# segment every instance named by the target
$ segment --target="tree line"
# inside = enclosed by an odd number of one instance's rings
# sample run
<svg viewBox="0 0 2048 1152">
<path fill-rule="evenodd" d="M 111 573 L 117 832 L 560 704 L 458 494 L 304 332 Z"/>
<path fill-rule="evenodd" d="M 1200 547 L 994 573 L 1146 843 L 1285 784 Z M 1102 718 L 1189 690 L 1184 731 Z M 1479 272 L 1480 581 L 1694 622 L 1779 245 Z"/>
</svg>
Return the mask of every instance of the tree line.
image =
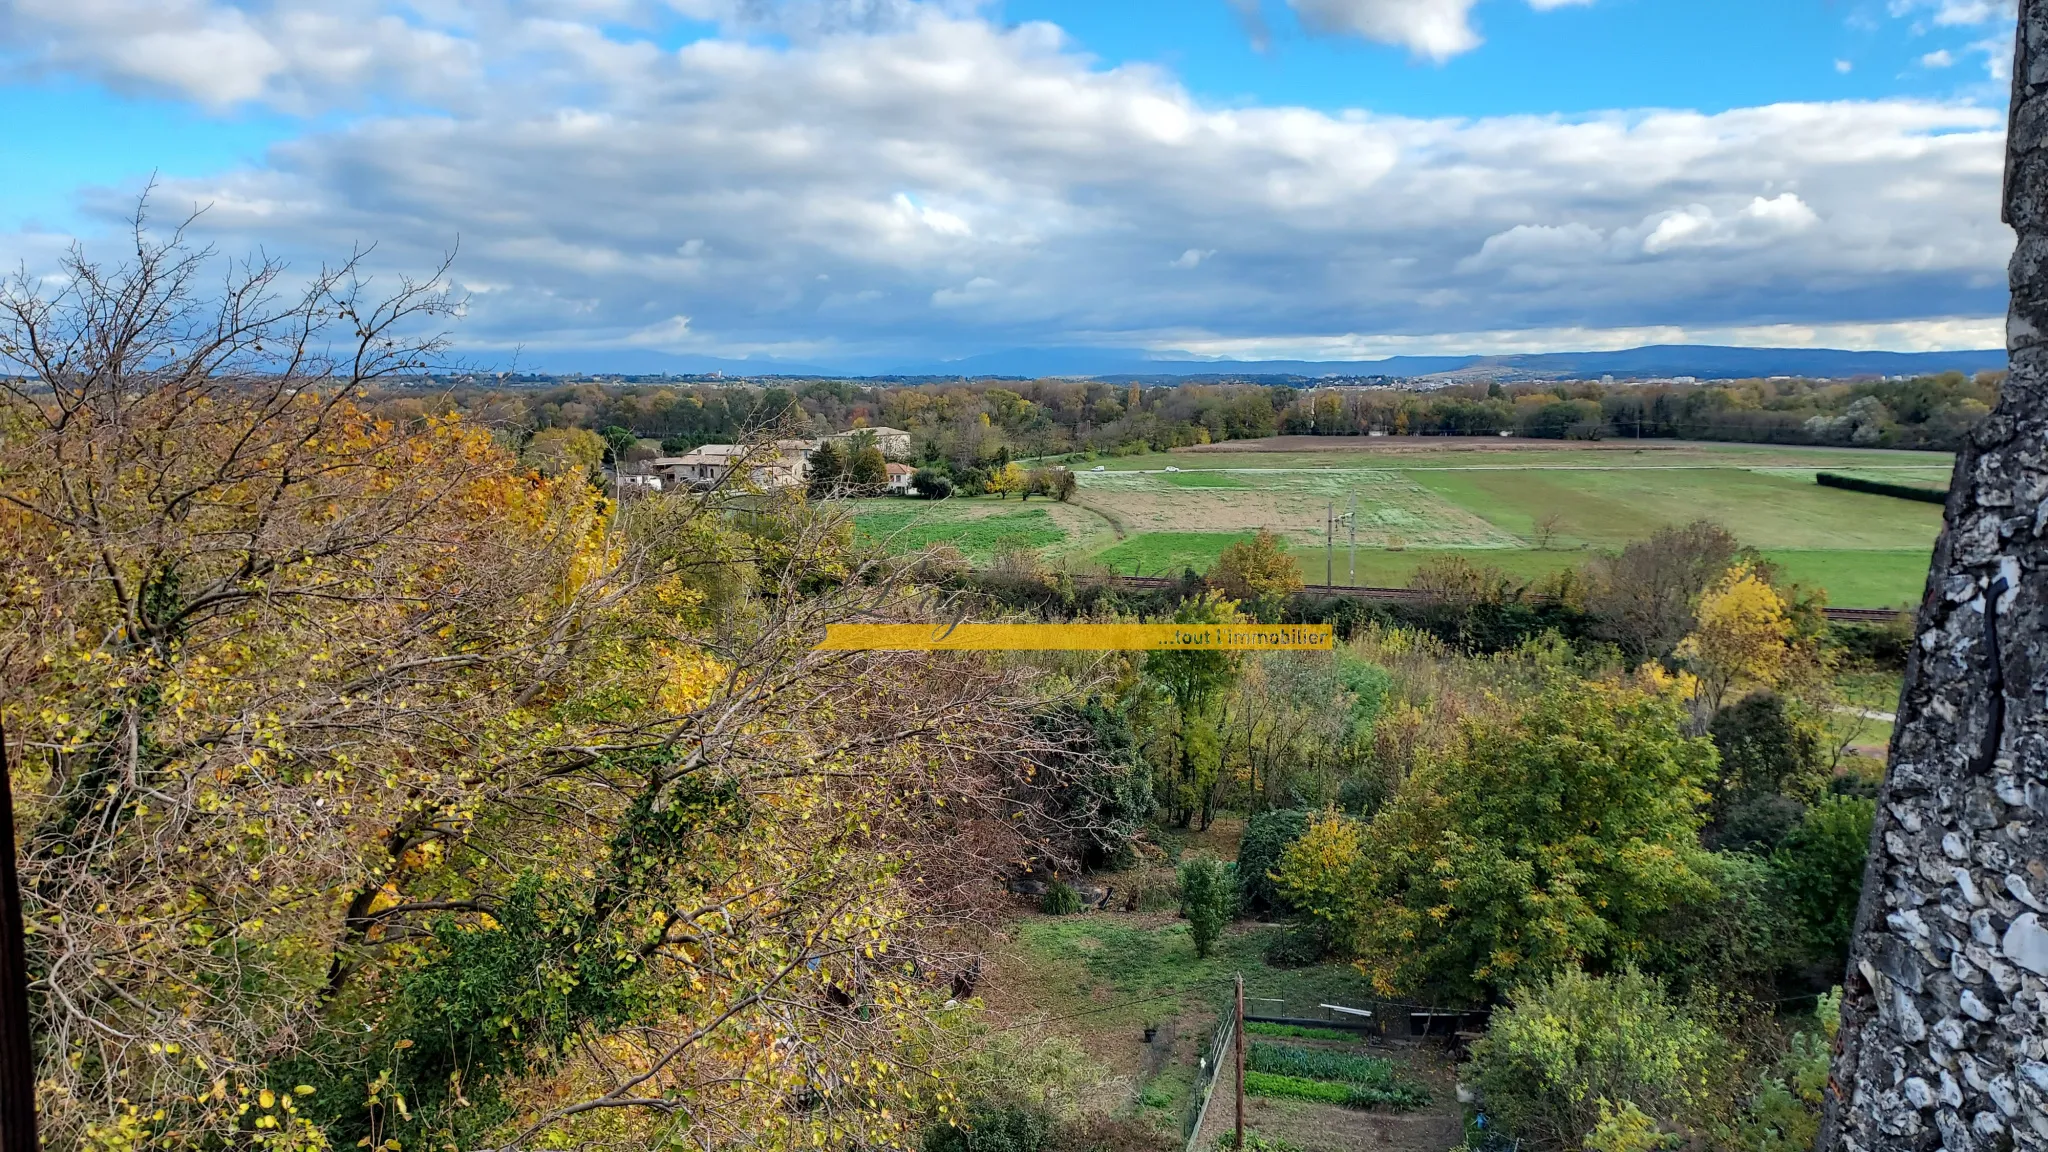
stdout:
<svg viewBox="0 0 2048 1152">
<path fill-rule="evenodd" d="M 867 426 L 900 428 L 913 433 L 908 461 L 956 476 L 985 475 L 1012 460 L 1060 456 L 1123 455 L 1276 435 L 1520 436 L 1547 439 L 1667 439 L 1951 450 L 1997 398 L 2000 375 L 1948 373 L 1903 380 L 1825 382 L 1800 379 L 1645 385 L 1466 383 L 1426 393 L 1386 387 L 1320 387 L 1294 383 L 1187 383 L 1168 385 L 1069 380 L 991 381 L 877 385 L 837 380 L 797 381 L 772 386 L 687 384 L 575 384 L 526 391 L 439 382 L 393 390 L 382 402 L 394 413 L 415 418 L 451 410 L 528 436 L 559 429 L 583 429 L 616 440 L 628 459 L 680 453 L 701 444 L 743 442 L 774 426 L 791 435 L 819 437 Z"/>
</svg>

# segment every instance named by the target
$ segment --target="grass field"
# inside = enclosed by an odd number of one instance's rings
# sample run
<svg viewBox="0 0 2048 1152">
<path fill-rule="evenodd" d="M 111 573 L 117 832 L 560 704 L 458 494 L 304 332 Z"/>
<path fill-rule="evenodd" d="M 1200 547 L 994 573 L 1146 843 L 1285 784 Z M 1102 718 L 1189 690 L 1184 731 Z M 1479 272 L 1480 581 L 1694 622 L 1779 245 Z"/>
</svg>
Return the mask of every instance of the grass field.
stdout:
<svg viewBox="0 0 2048 1152">
<path fill-rule="evenodd" d="M 1062 550 L 1077 545 L 1099 547 L 1114 540 L 1114 534 L 1101 518 L 1073 505 L 983 498 L 934 502 L 879 498 L 855 502 L 852 512 L 856 534 L 896 552 L 909 552 L 935 543 L 951 544 L 975 562 L 986 562 L 1004 547 Z"/>
<path fill-rule="evenodd" d="M 1102 461 L 1102 473 L 1083 463 L 1077 500 L 1069 504 L 976 498 L 931 502 L 877 498 L 853 503 L 859 534 L 899 552 L 944 542 L 983 563 L 1004 547 L 1027 547 L 1069 564 L 1147 575 L 1176 575 L 1189 566 L 1205 572 L 1226 547 L 1264 527 L 1284 538 L 1311 583 L 1325 579 L 1326 515 L 1356 510 L 1356 584 L 1405 586 L 1418 564 L 1456 554 L 1531 581 L 1672 525 L 1703 518 L 1719 523 L 1770 558 L 1792 582 L 1826 589 L 1837 606 L 1884 607 L 1918 602 L 1943 509 L 1936 505 L 1821 487 L 1813 481 L 1818 470 L 1935 488 L 1947 484 L 1952 459 L 1937 453 L 1685 443 L 1565 443 L 1474 439 L 1318 439 L 1291 436 Z M 1335 578 L 1351 583 L 1350 527 L 1336 533 Z"/>
<path fill-rule="evenodd" d="M 1826 588 L 1835 605 L 1877 607 L 1917 602 L 1941 518 L 1940 506 L 1819 487 L 1813 473 L 1823 470 L 1934 488 L 1946 484 L 1952 462 L 1945 454 L 1717 444 L 1568 444 L 1522 441 L 1275 438 L 1103 461 L 1104 472 L 1083 471 L 1082 497 L 1118 521 L 1124 536 L 1088 552 L 1070 542 L 1064 550 L 1125 573 L 1174 574 L 1189 566 L 1205 570 L 1227 546 L 1263 527 L 1285 538 L 1311 583 L 1325 578 L 1325 516 L 1356 509 L 1357 584 L 1402 585 L 1425 560 L 1453 553 L 1530 580 L 1648 535 L 1663 527 L 1704 518 L 1721 524 L 1778 564 L 1789 581 Z M 1349 582 L 1351 531 L 1341 526 L 1336 537 L 1336 579 Z"/>
</svg>

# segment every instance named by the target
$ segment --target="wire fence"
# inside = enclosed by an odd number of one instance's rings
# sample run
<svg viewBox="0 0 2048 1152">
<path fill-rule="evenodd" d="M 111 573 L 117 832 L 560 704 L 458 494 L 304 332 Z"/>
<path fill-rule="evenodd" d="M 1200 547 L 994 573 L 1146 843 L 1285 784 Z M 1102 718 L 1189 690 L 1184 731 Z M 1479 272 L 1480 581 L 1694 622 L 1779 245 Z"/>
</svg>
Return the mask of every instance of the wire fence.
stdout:
<svg viewBox="0 0 2048 1152">
<path fill-rule="evenodd" d="M 1185 1152 L 1199 1152 L 1196 1146 L 1201 1134 L 1222 1064 L 1230 1051 L 1235 1022 L 1234 1014 L 1226 1012 L 1220 1020 L 1197 1073 L 1197 1093 L 1184 1126 Z"/>
</svg>

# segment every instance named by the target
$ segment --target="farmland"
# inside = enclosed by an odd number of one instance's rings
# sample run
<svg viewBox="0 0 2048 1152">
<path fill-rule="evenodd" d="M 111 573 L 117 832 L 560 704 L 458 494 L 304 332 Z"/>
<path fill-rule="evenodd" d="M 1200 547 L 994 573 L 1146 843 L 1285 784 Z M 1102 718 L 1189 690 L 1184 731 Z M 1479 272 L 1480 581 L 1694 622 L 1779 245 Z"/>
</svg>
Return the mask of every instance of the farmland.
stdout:
<svg viewBox="0 0 2048 1152">
<path fill-rule="evenodd" d="M 1100 565 L 1122 573 L 1158 574 L 1205 568 L 1228 545 L 1264 527 L 1278 533 L 1301 560 L 1306 577 L 1320 582 L 1326 565 L 1325 512 L 1356 510 L 1356 583 L 1403 585 L 1418 564 L 1436 557 L 1456 554 L 1527 579 L 1581 564 L 1597 550 L 1612 550 L 1667 525 L 1703 518 L 1719 522 L 1779 565 L 1788 580 L 1828 588 L 1833 604 L 1884 607 L 1917 600 L 1941 517 L 1941 506 L 1818 487 L 1813 474 L 1822 470 L 1925 487 L 1945 487 L 1951 458 L 1935 453 L 1720 444 L 1386 439 L 1286 437 L 1079 463 L 1081 486 L 1074 505 L 1049 507 L 1044 520 L 1023 521 L 1023 505 L 981 498 L 928 509 L 898 503 L 858 513 L 864 532 L 898 532 L 900 542 L 951 539 L 973 558 L 1008 543 L 1034 547 L 1075 567 Z M 1332 566 L 1340 583 L 1351 570 L 1352 530 L 1339 528 Z"/>
</svg>

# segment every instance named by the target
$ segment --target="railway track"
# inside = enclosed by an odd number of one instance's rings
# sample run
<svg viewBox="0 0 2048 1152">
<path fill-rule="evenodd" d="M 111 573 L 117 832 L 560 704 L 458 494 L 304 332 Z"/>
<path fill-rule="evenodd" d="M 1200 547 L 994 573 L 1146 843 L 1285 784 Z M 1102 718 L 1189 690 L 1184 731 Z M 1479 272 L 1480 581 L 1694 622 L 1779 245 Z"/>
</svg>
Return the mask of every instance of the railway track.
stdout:
<svg viewBox="0 0 2048 1152">
<path fill-rule="evenodd" d="M 1430 593 L 1412 588 L 1306 584 L 1297 595 L 1308 596 L 1346 596 L 1359 599 L 1387 602 L 1424 602 L 1430 599 Z M 1831 607 L 1824 609 L 1827 619 L 1834 622 L 1883 624 L 1890 622 L 1901 613 L 1894 609 L 1844 608 Z M 1181 581 L 1162 577 L 1118 576 L 1113 578 L 1118 586 L 1138 590 L 1153 590 L 1178 587 Z"/>
</svg>

